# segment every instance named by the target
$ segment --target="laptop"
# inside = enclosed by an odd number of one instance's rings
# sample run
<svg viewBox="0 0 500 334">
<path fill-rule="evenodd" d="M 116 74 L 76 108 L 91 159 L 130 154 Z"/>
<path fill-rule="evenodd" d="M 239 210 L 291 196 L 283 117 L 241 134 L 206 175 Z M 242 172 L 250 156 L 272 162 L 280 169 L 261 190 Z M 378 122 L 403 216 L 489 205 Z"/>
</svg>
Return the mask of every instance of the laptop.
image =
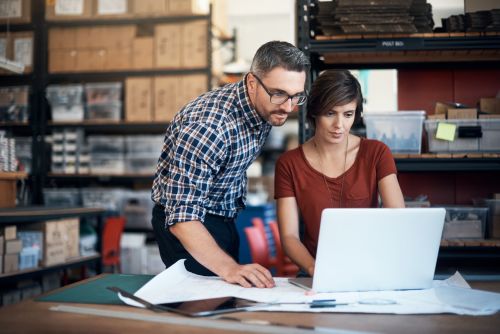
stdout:
<svg viewBox="0 0 500 334">
<path fill-rule="evenodd" d="M 325 209 L 322 213 L 315 267 L 314 278 L 300 278 L 290 279 L 290 283 L 319 292 L 333 292 L 422 289 L 430 288 L 432 284 L 446 212 L 444 208 L 366 209 L 345 208 L 347 209 Z"/>
</svg>

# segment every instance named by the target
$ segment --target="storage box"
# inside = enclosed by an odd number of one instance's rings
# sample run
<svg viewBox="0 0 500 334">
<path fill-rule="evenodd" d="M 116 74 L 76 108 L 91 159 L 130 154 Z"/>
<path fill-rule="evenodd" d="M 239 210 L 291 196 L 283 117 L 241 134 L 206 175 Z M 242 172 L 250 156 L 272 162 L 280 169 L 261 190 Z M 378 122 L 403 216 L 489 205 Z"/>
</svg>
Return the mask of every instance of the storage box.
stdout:
<svg viewBox="0 0 500 334">
<path fill-rule="evenodd" d="M 133 228 L 152 229 L 151 218 L 152 220 L 152 211 L 154 203 L 151 199 L 151 191 L 134 191 L 128 193 L 125 199 L 123 209 L 123 214 L 126 219 L 126 228 Z"/>
<path fill-rule="evenodd" d="M 31 0 L 2 0 L 2 4 L 0 7 L 0 24 L 4 25 L 8 23 L 10 24 L 17 23 L 27 23 L 31 21 Z"/>
<path fill-rule="evenodd" d="M 173 76 L 154 77 L 154 107 L 153 112 L 155 121 L 171 121 L 175 115 L 185 103 L 182 98 L 182 81 L 181 77 Z"/>
<path fill-rule="evenodd" d="M 386 144 L 391 149 L 392 153 L 402 153 L 419 154 L 421 150 L 422 129 L 425 116 L 425 111 L 400 111 L 398 112 L 370 113 L 364 113 L 363 119 L 366 125 L 367 134 L 367 138 L 380 140 Z"/>
<path fill-rule="evenodd" d="M 153 119 L 152 114 L 152 99 L 153 95 L 152 84 L 152 78 L 148 77 L 140 77 L 136 78 L 126 78 L 126 104 L 125 121 L 150 121 Z"/>
<path fill-rule="evenodd" d="M 129 136 L 125 137 L 126 151 L 128 155 L 147 155 L 152 156 L 158 158 L 163 144 L 164 137 L 161 135 L 136 135 L 134 136 Z"/>
<path fill-rule="evenodd" d="M 207 66 L 208 42 L 208 23 L 205 19 L 201 21 L 196 21 L 185 23 L 182 27 L 182 67 L 187 68 L 198 68 Z"/>
<path fill-rule="evenodd" d="M 3 257 L 3 272 L 4 274 L 16 272 L 19 270 L 19 254 L 4 254 Z"/>
<path fill-rule="evenodd" d="M 79 246 L 80 224 L 79 218 L 69 218 L 60 221 L 61 224 L 64 224 L 66 231 L 64 238 L 65 248 L 66 246 L 65 255 L 66 259 L 69 259 L 80 256 Z"/>
<path fill-rule="evenodd" d="M 73 207 L 80 206 L 82 202 L 80 190 L 76 188 L 65 188 L 51 189 L 45 188 L 43 190 L 44 204 L 47 206 L 52 206 Z"/>
<path fill-rule="evenodd" d="M 82 0 L 80 1 L 45 1 L 46 5 L 45 12 L 45 17 L 47 21 L 68 21 L 80 19 L 87 19 L 92 17 L 94 0 Z"/>
<path fill-rule="evenodd" d="M 181 15 L 202 14 L 206 14 L 207 12 L 206 8 L 204 8 L 199 4 L 200 2 L 196 0 L 168 0 L 168 13 L 172 15 Z"/>
<path fill-rule="evenodd" d="M 49 50 L 49 72 L 51 73 L 72 72 L 76 71 L 77 65 L 77 58 L 78 52 L 73 49 L 61 50 Z"/>
<path fill-rule="evenodd" d="M 17 254 L 21 252 L 22 246 L 22 241 L 19 239 L 12 239 L 10 240 L 5 240 L 4 243 L 4 254 Z"/>
<path fill-rule="evenodd" d="M 132 69 L 149 69 L 153 68 L 154 62 L 153 63 L 154 41 L 154 37 L 142 37 L 138 38 L 134 38 L 132 44 Z"/>
<path fill-rule="evenodd" d="M 33 48 L 34 50 L 33 33 L 31 32 L 18 32 L 16 33 L 12 33 L 12 50 L 13 60 L 24 65 L 24 73 L 28 73 L 32 71 L 33 65 Z"/>
<path fill-rule="evenodd" d="M 87 139 L 89 146 L 89 151 L 93 154 L 123 154 L 125 151 L 125 140 L 123 136 L 116 135 L 110 136 L 88 136 Z"/>
<path fill-rule="evenodd" d="M 115 175 L 124 174 L 126 169 L 125 164 L 125 159 L 123 154 L 91 154 L 90 169 L 91 173 L 98 174 L 111 174 Z"/>
<path fill-rule="evenodd" d="M 466 207 L 455 207 L 446 207 L 446 213 L 442 239 L 483 239 L 485 235 L 486 220 L 488 212 L 488 208 Z"/>
<path fill-rule="evenodd" d="M 82 193 L 83 204 L 85 207 L 98 208 L 103 208 L 108 211 L 117 212 L 122 212 L 123 199 L 128 191 L 124 189 L 102 188 L 83 188 Z"/>
<path fill-rule="evenodd" d="M 83 86 L 79 84 L 73 85 L 51 85 L 47 87 L 47 92 L 46 96 L 51 106 L 57 106 L 62 105 L 66 106 L 81 105 L 83 104 Z"/>
<path fill-rule="evenodd" d="M 133 0 L 133 14 L 137 16 L 159 16 L 167 14 L 167 9 L 168 1 L 160 0 Z"/>
<path fill-rule="evenodd" d="M 0 121 L 6 121 L 27 122 L 29 117 L 29 86 L 12 86 L 8 87 L 4 87 L 0 88 Z"/>
<path fill-rule="evenodd" d="M 9 225 L 11 226 L 7 226 L 3 227 L 2 235 L 4 236 L 4 241 L 16 239 L 17 228 L 16 225 Z"/>
<path fill-rule="evenodd" d="M 101 104 L 93 104 L 87 106 L 87 119 L 92 120 L 115 121 L 121 121 L 121 112 L 122 106 L 121 102 L 111 102 L 113 103 Z"/>
<path fill-rule="evenodd" d="M 500 119 L 479 119 L 475 120 L 448 120 L 444 121 L 434 120 L 425 120 L 425 126 L 428 138 L 429 148 L 429 152 L 458 152 L 462 153 L 469 152 L 500 152 Z M 439 123 L 455 124 L 457 128 L 454 141 L 441 140 L 436 138 L 436 134 Z"/>
<path fill-rule="evenodd" d="M 480 101 L 480 111 L 483 112 L 490 114 L 500 114 L 500 98 L 481 98 Z"/>
<path fill-rule="evenodd" d="M 155 59 L 155 67 L 160 68 L 180 68 L 181 64 L 181 46 L 182 32 L 181 25 L 177 24 L 161 24 L 155 26 L 155 38 L 154 42 L 155 54 L 154 61 Z"/>
<path fill-rule="evenodd" d="M 500 199 L 473 199 L 474 206 L 486 207 L 488 208 L 487 231 L 487 237 L 492 239 L 496 239 L 500 238 Z"/>
<path fill-rule="evenodd" d="M 113 102 L 120 102 L 122 93 L 122 82 L 103 82 L 101 83 L 89 83 L 85 85 L 85 96 L 87 105 L 96 104 L 101 104 Z"/>
<path fill-rule="evenodd" d="M 145 174 L 154 175 L 158 161 L 158 155 L 138 155 L 135 154 L 131 155 L 126 155 L 126 172 L 129 173 Z"/>
<path fill-rule="evenodd" d="M 65 262 L 66 258 L 66 246 L 64 240 L 66 232 L 65 225 L 58 220 L 53 221 L 48 221 L 43 223 L 44 242 L 43 251 L 44 249 L 43 260 L 43 265 L 48 266 L 57 264 Z"/>
</svg>

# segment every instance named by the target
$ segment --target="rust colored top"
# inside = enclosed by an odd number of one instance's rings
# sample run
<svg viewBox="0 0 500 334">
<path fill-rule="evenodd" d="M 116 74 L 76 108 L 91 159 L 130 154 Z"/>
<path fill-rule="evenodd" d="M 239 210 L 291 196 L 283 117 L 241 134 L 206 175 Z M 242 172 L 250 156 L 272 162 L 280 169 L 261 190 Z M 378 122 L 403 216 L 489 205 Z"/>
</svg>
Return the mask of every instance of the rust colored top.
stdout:
<svg viewBox="0 0 500 334">
<path fill-rule="evenodd" d="M 336 208 L 340 202 L 340 192 L 343 175 L 333 178 L 325 176 L 319 171 L 313 168 L 306 159 L 302 145 L 297 148 L 286 152 L 277 160 L 275 171 L 275 199 L 289 197 L 295 197 L 304 223 L 304 230 L 303 243 L 313 257 L 315 258 L 319 233 L 321 213 L 326 208 L 332 207 L 332 200 Z M 388 175 L 397 173 L 395 163 L 389 148 L 380 141 L 361 138 L 360 146 L 354 163 L 344 174 L 344 183 L 342 195 L 342 207 L 351 208 L 363 208 L 378 207 L 378 181 Z M 325 178 L 330 189 L 329 191 L 325 183 Z"/>
</svg>

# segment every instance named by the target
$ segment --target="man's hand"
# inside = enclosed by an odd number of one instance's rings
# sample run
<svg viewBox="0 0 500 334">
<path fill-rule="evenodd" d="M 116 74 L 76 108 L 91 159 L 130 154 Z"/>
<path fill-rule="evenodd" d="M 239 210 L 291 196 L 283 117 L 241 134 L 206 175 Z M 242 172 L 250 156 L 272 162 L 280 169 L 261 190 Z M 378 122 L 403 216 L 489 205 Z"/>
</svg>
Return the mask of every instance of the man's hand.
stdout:
<svg viewBox="0 0 500 334">
<path fill-rule="evenodd" d="M 242 265 L 236 264 L 231 267 L 220 276 L 229 283 L 235 283 L 240 285 L 246 288 L 254 287 L 261 288 L 271 288 L 275 286 L 275 284 L 271 274 L 268 269 L 258 264 L 252 264 Z"/>
</svg>

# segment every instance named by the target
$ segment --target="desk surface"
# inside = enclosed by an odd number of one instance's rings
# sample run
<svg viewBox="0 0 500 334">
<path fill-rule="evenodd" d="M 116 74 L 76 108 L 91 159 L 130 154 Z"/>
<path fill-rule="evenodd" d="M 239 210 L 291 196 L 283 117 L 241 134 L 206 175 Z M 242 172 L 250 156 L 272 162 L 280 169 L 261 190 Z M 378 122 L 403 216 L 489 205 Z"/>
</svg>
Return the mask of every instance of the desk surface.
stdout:
<svg viewBox="0 0 500 334">
<path fill-rule="evenodd" d="M 500 327 L 500 312 L 491 316 L 485 316 L 429 315 L 385 315 L 361 314 L 306 313 L 255 312 L 249 313 L 236 313 L 231 316 L 243 319 L 254 319 L 265 320 L 295 325 L 304 325 L 329 327 L 333 329 L 344 329 L 385 333 L 493 333 L 497 334 Z M 124 334 L 157 333 L 242 333 L 238 331 L 230 331 L 212 330 L 194 327 L 173 325 L 133 320 L 127 320 L 69 313 L 50 311 L 49 307 L 62 304 L 60 303 L 36 302 L 32 300 L 28 300 L 15 305 L 0 308 L 0 327 L 3 333 L 116 333 Z M 64 304 L 81 307 L 85 307 L 141 313 L 149 315 L 159 315 L 149 311 L 125 306 L 79 304 Z M 475 288 L 493 291 L 500 291 L 500 282 L 474 282 L 470 284 Z"/>
</svg>

